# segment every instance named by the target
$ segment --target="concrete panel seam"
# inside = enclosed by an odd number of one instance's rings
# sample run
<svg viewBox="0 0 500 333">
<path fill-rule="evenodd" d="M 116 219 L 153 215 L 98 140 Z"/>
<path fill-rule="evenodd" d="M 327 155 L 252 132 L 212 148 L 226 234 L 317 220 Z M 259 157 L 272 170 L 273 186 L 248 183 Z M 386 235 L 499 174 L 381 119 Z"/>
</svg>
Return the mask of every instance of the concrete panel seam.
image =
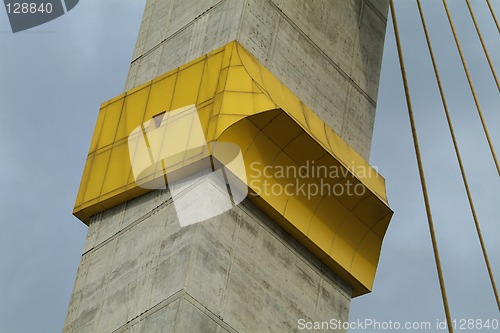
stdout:
<svg viewBox="0 0 500 333">
<path fill-rule="evenodd" d="M 274 28 L 274 31 L 271 42 L 271 45 L 266 55 L 265 63 L 267 63 L 269 59 L 271 59 L 274 53 L 276 42 L 276 41 L 278 38 L 278 33 L 280 25 L 282 18 L 280 15 L 276 21 L 276 24 Z"/>
<path fill-rule="evenodd" d="M 83 257 L 90 253 L 95 251 L 109 243 L 115 238 L 120 236 L 131 229 L 137 225 L 150 217 L 169 205 L 173 203 L 173 199 L 171 197 L 147 213 L 131 223 L 124 228 L 120 230 L 100 243 L 92 247 L 82 254 L 82 258 Z"/>
<path fill-rule="evenodd" d="M 218 316 L 209 309 L 206 307 L 187 292 L 185 292 L 183 296 L 184 299 L 206 315 L 220 326 L 221 326 L 229 332 L 234 333 L 238 333 L 235 329 L 226 322 L 225 322 L 221 316 Z"/>
<path fill-rule="evenodd" d="M 366 0 L 363 0 L 363 2 L 361 5 L 357 25 L 357 31 L 356 31 L 354 44 L 356 45 L 359 41 L 360 30 L 361 26 L 361 22 L 363 14 L 363 10 L 365 7 Z M 343 115 L 348 114 L 349 109 L 351 105 L 351 89 L 350 85 L 347 89 L 345 102 Z M 354 52 L 351 61 L 350 73 L 354 73 L 359 52 Z M 341 133 L 345 133 L 346 128 L 347 124 L 345 119 L 343 119 L 341 129 Z"/>
<path fill-rule="evenodd" d="M 154 2 L 152 6 L 150 3 L 150 0 L 148 0 L 145 5 L 143 22 L 142 23 L 141 21 L 141 25 L 145 23 L 144 22 L 147 22 L 146 33 L 147 31 L 148 33 L 151 22 L 149 19 L 145 20 L 146 16 L 146 14 L 149 14 L 150 17 L 152 11 L 154 11 L 154 5 L 155 7 L 156 2 Z M 140 52 L 142 53 L 144 46 L 144 42 L 141 46 L 141 50 Z M 153 8 L 148 11 L 149 7 L 153 7 Z"/>
<path fill-rule="evenodd" d="M 101 290 L 106 291 L 100 295 L 100 302 L 98 302 L 98 308 L 103 309 L 106 299 L 104 296 L 109 286 L 109 284 L 111 273 L 112 265 L 109 265 L 109 267 L 107 267 L 106 272 L 104 275 L 103 289 Z M 101 319 L 103 314 L 103 311 L 99 311 L 97 315 L 97 319 L 95 321 L 95 329 L 99 329 L 101 323 Z M 112 249 L 111 260 L 110 258 L 111 262 L 114 262 L 117 248 L 118 246 L 118 242 L 114 242 L 114 246 Z"/>
<path fill-rule="evenodd" d="M 185 290 L 181 289 L 167 298 L 154 305 L 154 306 L 146 310 L 135 317 L 130 319 L 126 323 L 112 331 L 112 333 L 116 332 L 120 332 L 120 330 L 125 329 L 130 325 L 134 325 L 138 322 L 157 312 L 175 301 L 183 298 L 186 293 Z"/>
<path fill-rule="evenodd" d="M 237 219 L 237 223 L 238 227 L 236 228 L 234 232 L 236 235 L 233 234 L 233 243 L 232 241 L 233 250 L 231 254 L 231 257 L 229 265 L 226 276 L 226 283 L 225 288 L 226 286 L 226 292 L 222 294 L 221 307 L 221 312 L 224 316 L 225 314 L 226 306 L 227 302 L 227 298 L 228 294 L 227 291 L 231 281 L 231 276 L 233 268 L 233 264 L 237 253 L 238 248 L 235 244 L 235 240 L 239 239 L 241 227 L 241 214 L 238 214 Z M 244 206 L 245 205 L 240 205 L 242 211 Z"/>
<path fill-rule="evenodd" d="M 157 49 L 166 42 L 170 40 L 175 37 L 195 23 L 202 17 L 207 14 L 213 9 L 217 7 L 227 0 L 220 0 L 220 1 L 196 17 L 191 21 L 161 41 L 150 49 L 140 55 L 131 61 L 131 65 L 132 65 L 138 60 L 148 55 Z"/>
<path fill-rule="evenodd" d="M 195 260 L 196 254 L 196 250 L 197 250 L 196 246 L 192 246 L 191 249 L 190 257 L 188 265 L 186 275 L 190 277 L 193 271 L 193 261 Z M 194 237 L 192 241 L 192 244 L 198 244 L 199 234 L 199 228 L 196 228 L 195 231 Z M 187 277 L 184 281 L 184 289 L 186 289 L 190 286 L 188 284 L 189 280 Z"/>
<path fill-rule="evenodd" d="M 152 315 L 177 300 L 184 299 L 199 310 L 206 315 L 212 320 L 227 331 L 231 333 L 238 333 L 234 328 L 198 301 L 191 295 L 183 289 L 182 289 L 165 299 L 131 319 L 121 326 L 113 330 L 112 333 L 122 332 L 125 328 L 125 330 L 130 326 L 132 326 Z"/>
<path fill-rule="evenodd" d="M 323 280 L 320 280 L 317 287 L 317 294 L 316 299 L 314 313 L 314 315 L 317 319 L 319 305 L 320 299 L 321 287 L 322 289 L 323 284 Z M 342 294 L 343 296 L 343 293 Z M 350 302 L 350 299 L 349 300 Z"/>
<path fill-rule="evenodd" d="M 242 19 L 244 16 L 246 11 L 247 3 L 248 0 L 244 0 L 243 2 L 242 9 L 240 15 L 240 19 L 238 23 L 237 33 L 236 36 L 239 36 L 242 31 L 243 19 Z"/>
<path fill-rule="evenodd" d="M 319 52 L 324 59 L 345 79 L 354 87 L 374 106 L 376 106 L 376 101 L 374 100 L 343 70 L 340 67 L 337 63 L 324 52 L 322 48 L 317 45 L 304 31 L 291 19 L 271 0 L 267 0 L 280 14 L 300 35 L 302 37 L 318 52 Z"/>
<path fill-rule="evenodd" d="M 364 3 L 369 6 L 372 11 L 386 24 L 387 23 L 387 19 L 373 4 L 370 0 L 363 0 Z"/>
</svg>

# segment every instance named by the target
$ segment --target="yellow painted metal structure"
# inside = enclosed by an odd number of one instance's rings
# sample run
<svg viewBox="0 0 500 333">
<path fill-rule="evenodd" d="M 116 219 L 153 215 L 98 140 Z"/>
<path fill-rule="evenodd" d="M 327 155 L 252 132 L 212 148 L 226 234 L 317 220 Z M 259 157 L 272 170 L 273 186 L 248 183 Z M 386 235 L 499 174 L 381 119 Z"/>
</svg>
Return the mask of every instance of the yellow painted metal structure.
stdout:
<svg viewBox="0 0 500 333">
<path fill-rule="evenodd" d="M 128 147 L 128 136 L 137 127 L 159 114 L 195 104 L 207 142 L 229 142 L 239 145 L 243 154 L 251 200 L 353 287 L 353 297 L 371 291 L 383 238 L 392 215 L 387 202 L 384 179 L 358 154 L 236 41 L 227 45 L 102 104 L 97 121 L 73 214 L 88 224 L 91 216 L 150 191 L 140 187 L 133 176 Z M 307 172 L 324 171 L 321 175 L 276 174 L 280 170 L 297 170 L 307 165 Z M 193 164 L 207 156 L 205 152 L 190 159 Z M 300 189 L 322 189 L 319 193 L 304 192 Z M 270 191 L 263 187 L 274 189 L 287 189 L 287 191 Z M 237 176 L 242 170 L 230 170 Z"/>
</svg>

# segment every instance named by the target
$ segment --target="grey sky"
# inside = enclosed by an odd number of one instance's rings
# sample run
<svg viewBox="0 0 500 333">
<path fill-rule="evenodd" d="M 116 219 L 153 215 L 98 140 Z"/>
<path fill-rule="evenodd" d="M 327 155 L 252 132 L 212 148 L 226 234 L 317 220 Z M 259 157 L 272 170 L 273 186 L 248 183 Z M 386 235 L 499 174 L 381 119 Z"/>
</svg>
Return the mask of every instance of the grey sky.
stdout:
<svg viewBox="0 0 500 333">
<path fill-rule="evenodd" d="M 85 0 L 69 13 L 49 23 L 25 32 L 12 35 L 4 9 L 0 10 L 0 146 L 1 165 L 0 184 L 0 332 L 59 332 L 63 324 L 87 229 L 71 213 L 100 104 L 122 92 L 139 27 L 145 0 Z M 385 238 L 373 293 L 352 300 L 350 320 L 369 318 L 396 321 L 429 321 L 444 320 L 437 278 L 416 166 L 391 23 L 389 22 L 380 88 L 371 160 L 386 179 L 390 203 L 395 214 Z M 453 318 L 499 318 L 475 232 L 439 98 L 414 1 L 398 0 L 396 4 L 428 182 Z M 424 4 L 447 95 L 495 276 L 500 281 L 500 228 L 498 213 L 500 202 L 500 183 L 493 164 L 440 0 L 425 0 Z M 495 147 L 500 151 L 500 97 L 488 68 L 464 1 L 449 0 L 450 5 Z M 500 72 L 500 38 L 484 0 L 472 0 L 473 5 L 496 69 Z M 492 0 L 496 12 L 500 17 L 500 1 Z"/>
</svg>

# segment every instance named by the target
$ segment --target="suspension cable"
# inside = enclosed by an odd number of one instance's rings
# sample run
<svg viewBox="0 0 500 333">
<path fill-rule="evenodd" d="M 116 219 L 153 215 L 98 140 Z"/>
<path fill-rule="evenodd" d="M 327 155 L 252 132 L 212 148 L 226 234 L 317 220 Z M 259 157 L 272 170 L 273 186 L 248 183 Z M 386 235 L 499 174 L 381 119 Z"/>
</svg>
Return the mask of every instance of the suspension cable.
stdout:
<svg viewBox="0 0 500 333">
<path fill-rule="evenodd" d="M 425 19 L 423 10 L 421 5 L 421 1 L 417 0 L 417 3 L 422 24 L 433 67 L 439 90 L 447 121 L 449 129 L 452 139 L 456 156 L 457 158 L 470 207 L 483 254 L 496 300 L 498 307 L 500 311 L 500 302 L 497 289 L 485 246 L 480 227 L 474 204 L 466 175 L 465 169 L 462 160 L 457 141 L 450 114 L 446 100 L 442 84 L 434 54 Z"/>
<path fill-rule="evenodd" d="M 466 3 L 472 19 L 479 38 L 484 52 L 486 57 L 493 76 L 497 86 L 497 88 L 500 92 L 500 86 L 499 81 L 494 68 L 493 64 L 491 60 L 484 41 L 478 24 L 473 11 L 472 7 L 470 3 L 470 0 L 466 0 Z"/>
<path fill-rule="evenodd" d="M 500 34 L 500 27 L 498 21 L 496 17 L 492 6 L 490 2 L 490 0 L 487 0 L 487 3 L 492 16 L 498 31 Z"/>
<path fill-rule="evenodd" d="M 448 6 L 446 0 L 442 0 L 455 41 L 464 69 L 470 88 L 476 107 L 480 119 L 493 159 L 496 166 L 497 172 L 500 176 L 500 166 L 498 161 L 496 155 L 486 124 L 485 120 L 483 116 L 478 98 L 475 91 L 465 58 L 459 41 Z"/>
<path fill-rule="evenodd" d="M 429 198 L 427 188 L 422 160 L 420 150 L 415 122 L 410 95 L 403 55 L 394 5 L 394 0 L 390 0 L 390 6 L 392 19 L 396 41 L 401 72 L 403 81 L 406 100 L 414 146 L 415 152 L 423 195 L 428 223 L 436 266 L 438 275 L 441 292 L 448 328 L 449 333 L 453 333 L 453 325 L 450 313 L 442 269 L 436 236 L 434 226 Z"/>
</svg>

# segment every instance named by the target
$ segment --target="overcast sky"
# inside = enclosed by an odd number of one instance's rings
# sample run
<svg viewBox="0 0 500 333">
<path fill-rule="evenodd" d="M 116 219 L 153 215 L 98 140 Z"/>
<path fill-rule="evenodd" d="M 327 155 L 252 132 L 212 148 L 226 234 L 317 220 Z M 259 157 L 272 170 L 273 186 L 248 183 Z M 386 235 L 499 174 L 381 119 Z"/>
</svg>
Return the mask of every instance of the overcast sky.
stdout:
<svg viewBox="0 0 500 333">
<path fill-rule="evenodd" d="M 88 227 L 71 215 L 100 103 L 122 93 L 146 0 L 85 0 L 69 13 L 51 22 L 25 32 L 12 34 L 5 11 L 0 8 L 0 226 L 0 332 L 61 332 Z M 389 21 L 370 164 L 375 165 L 386 179 L 390 204 L 395 213 L 385 238 L 373 293 L 352 300 L 350 320 L 372 318 L 381 321 L 444 321 L 444 315 L 413 149 L 391 22 Z M 398 0 L 396 4 L 419 132 L 452 314 L 455 319 L 491 319 L 499 317 L 456 162 L 414 1 Z M 423 2 L 464 160 L 493 269 L 500 285 L 500 184 L 440 1 L 428 0 Z M 500 153 L 500 98 L 463 0 L 449 0 L 451 8 L 494 145 Z M 484 0 L 471 0 L 496 68 L 500 73 L 500 38 Z M 500 17 L 500 0 L 492 0 L 496 13 Z"/>
</svg>

